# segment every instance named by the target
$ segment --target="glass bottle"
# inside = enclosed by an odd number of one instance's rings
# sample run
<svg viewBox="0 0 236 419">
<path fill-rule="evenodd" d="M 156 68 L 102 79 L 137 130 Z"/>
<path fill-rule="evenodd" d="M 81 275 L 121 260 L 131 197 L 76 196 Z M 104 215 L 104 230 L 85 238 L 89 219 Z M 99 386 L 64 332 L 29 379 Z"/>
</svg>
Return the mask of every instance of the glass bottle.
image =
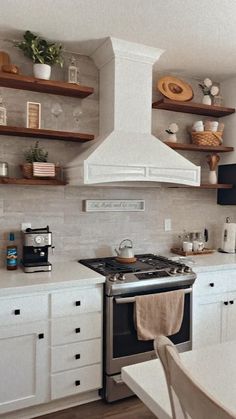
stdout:
<svg viewBox="0 0 236 419">
<path fill-rule="evenodd" d="M 70 62 L 70 64 L 68 68 L 68 83 L 73 83 L 77 84 L 78 82 L 78 69 L 76 65 L 76 61 L 75 57 L 72 56 Z"/>
<path fill-rule="evenodd" d="M 1 95 L 0 96 L 0 125 L 7 125 L 7 117 L 6 108 L 3 102 L 3 99 Z"/>
<path fill-rule="evenodd" d="M 16 270 L 17 268 L 17 246 L 15 243 L 15 238 L 14 233 L 10 233 L 9 236 L 9 245 L 7 246 L 6 253 L 6 260 L 7 270 Z"/>
</svg>

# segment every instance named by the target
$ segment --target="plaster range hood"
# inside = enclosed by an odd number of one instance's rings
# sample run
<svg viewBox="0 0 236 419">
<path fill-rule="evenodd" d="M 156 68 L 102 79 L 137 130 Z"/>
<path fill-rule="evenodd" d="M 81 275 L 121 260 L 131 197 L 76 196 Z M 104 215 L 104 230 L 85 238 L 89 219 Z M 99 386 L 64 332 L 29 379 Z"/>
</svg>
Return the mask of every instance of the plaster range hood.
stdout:
<svg viewBox="0 0 236 419">
<path fill-rule="evenodd" d="M 108 38 L 95 52 L 92 57 L 100 72 L 100 135 L 94 143 L 81 146 L 82 152 L 67 165 L 66 172 L 67 179 L 71 185 L 93 185 L 142 186 L 146 185 L 159 186 L 163 182 L 171 184 L 179 184 L 199 186 L 200 182 L 200 167 L 196 166 L 170 148 L 151 134 L 152 100 L 152 67 L 164 50 L 150 47 L 114 38 Z"/>
</svg>

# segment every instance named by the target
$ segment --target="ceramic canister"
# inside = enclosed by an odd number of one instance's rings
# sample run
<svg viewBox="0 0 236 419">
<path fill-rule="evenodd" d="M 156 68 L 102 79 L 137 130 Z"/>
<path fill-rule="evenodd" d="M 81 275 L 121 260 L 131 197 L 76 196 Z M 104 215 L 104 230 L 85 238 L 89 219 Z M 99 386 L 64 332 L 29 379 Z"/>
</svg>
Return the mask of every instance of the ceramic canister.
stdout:
<svg viewBox="0 0 236 419">
<path fill-rule="evenodd" d="M 8 177 L 8 163 L 6 162 L 0 162 L 0 177 Z"/>
</svg>

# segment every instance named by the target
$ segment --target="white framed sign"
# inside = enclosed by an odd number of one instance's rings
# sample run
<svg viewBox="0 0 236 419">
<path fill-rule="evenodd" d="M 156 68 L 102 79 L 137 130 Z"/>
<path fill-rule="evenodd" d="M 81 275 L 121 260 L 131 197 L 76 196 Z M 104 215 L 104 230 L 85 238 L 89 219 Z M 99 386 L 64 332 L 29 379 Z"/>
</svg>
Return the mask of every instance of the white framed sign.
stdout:
<svg viewBox="0 0 236 419">
<path fill-rule="evenodd" d="M 84 200 L 83 205 L 84 203 L 83 208 L 85 212 L 99 212 L 118 211 L 122 212 L 131 211 L 136 211 L 134 212 L 140 211 L 144 211 L 145 209 L 145 201 L 143 200 L 131 200 L 133 199 L 127 200 L 117 200 L 119 199 L 103 200 L 98 199 L 96 200 Z"/>
<path fill-rule="evenodd" d="M 42 128 L 41 127 L 41 105 L 40 103 L 32 102 L 27 102 L 27 128 L 38 129 Z"/>
</svg>

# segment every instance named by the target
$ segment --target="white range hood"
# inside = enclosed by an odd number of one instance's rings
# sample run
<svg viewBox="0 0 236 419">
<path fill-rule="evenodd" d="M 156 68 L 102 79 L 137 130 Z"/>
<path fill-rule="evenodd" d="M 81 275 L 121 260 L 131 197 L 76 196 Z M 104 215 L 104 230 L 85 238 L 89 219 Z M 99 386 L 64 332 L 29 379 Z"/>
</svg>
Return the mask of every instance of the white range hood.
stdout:
<svg viewBox="0 0 236 419">
<path fill-rule="evenodd" d="M 68 180 L 71 185 L 92 185 L 101 184 L 106 185 L 113 184 L 129 186 L 143 186 L 143 182 L 149 182 L 153 185 L 164 182 L 198 186 L 200 182 L 200 167 L 196 166 L 167 146 L 151 134 L 152 98 L 152 66 L 162 54 L 162 50 L 109 37 L 95 52 L 92 57 L 100 72 L 100 137 L 94 141 L 93 145 L 87 144 L 82 146 L 82 152 L 67 166 L 66 171 Z"/>
</svg>

